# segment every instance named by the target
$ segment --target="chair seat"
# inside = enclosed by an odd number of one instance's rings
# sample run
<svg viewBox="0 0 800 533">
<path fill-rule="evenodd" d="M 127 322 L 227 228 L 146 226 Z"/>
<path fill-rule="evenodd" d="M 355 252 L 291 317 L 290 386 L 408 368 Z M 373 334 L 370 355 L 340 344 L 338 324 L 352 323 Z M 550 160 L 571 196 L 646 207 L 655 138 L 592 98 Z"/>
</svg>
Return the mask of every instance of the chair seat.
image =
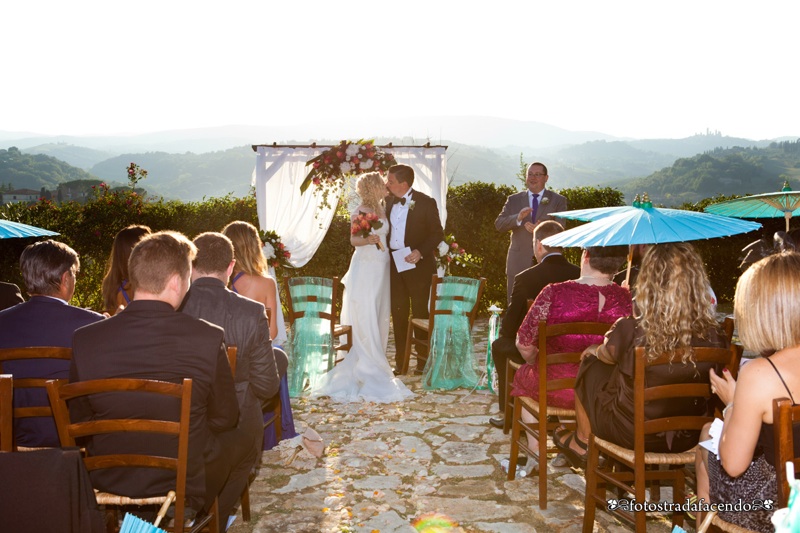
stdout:
<svg viewBox="0 0 800 533">
<path fill-rule="evenodd" d="M 549 416 L 570 417 L 575 418 L 575 410 L 573 409 L 554 407 L 548 405 L 546 415 Z M 528 409 L 535 414 L 539 414 L 539 402 L 529 397 L 522 396 L 514 397 L 519 400 L 528 407 Z"/>
<path fill-rule="evenodd" d="M 697 446 L 684 452 L 676 453 L 660 452 L 646 452 L 644 455 L 644 463 L 647 465 L 682 465 L 695 463 Z M 626 461 L 633 462 L 635 458 L 634 450 L 621 446 L 615 444 L 595 436 L 595 441 L 598 447 L 607 452 Z"/>
<path fill-rule="evenodd" d="M 97 489 L 94 489 L 95 496 L 98 504 L 101 505 L 118 505 L 122 506 L 133 505 L 150 505 L 163 504 L 167 499 L 167 495 L 144 498 L 133 498 L 116 494 L 98 491 Z"/>
<path fill-rule="evenodd" d="M 426 331 L 429 327 L 429 319 L 415 318 L 411 320 L 412 325 L 419 328 L 426 329 Z"/>
</svg>

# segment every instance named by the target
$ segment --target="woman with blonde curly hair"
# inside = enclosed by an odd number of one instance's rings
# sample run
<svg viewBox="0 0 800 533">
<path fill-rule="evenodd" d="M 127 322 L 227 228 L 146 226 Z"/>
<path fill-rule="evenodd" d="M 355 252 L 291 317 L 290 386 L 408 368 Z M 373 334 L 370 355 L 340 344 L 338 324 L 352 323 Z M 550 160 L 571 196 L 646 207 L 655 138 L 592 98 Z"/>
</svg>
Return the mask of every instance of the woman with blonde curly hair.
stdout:
<svg viewBox="0 0 800 533">
<path fill-rule="evenodd" d="M 696 464 L 698 497 L 712 503 L 727 503 L 741 501 L 777 501 L 777 489 L 773 424 L 773 399 L 789 398 L 795 406 L 800 398 L 800 280 L 800 254 L 792 252 L 774 254 L 755 263 L 738 280 L 734 300 L 734 314 L 739 337 L 745 349 L 761 354 L 741 368 L 737 381 L 727 372 L 711 374 L 711 387 L 726 406 L 723 412 L 724 423 L 719 443 L 718 456 L 699 448 Z M 724 520 L 754 531 L 774 531 L 771 519 L 774 508 L 742 512 L 720 510 L 719 514 Z M 800 452 L 800 428 L 794 427 L 795 456 Z"/>
<path fill-rule="evenodd" d="M 341 281 L 345 286 L 341 316 L 342 322 L 353 326 L 353 345 L 344 360 L 323 376 L 320 382 L 312 392 L 313 396 L 328 396 L 337 401 L 344 402 L 357 401 L 394 402 L 413 395 L 400 380 L 395 378 L 386 356 L 389 328 L 390 307 L 389 264 L 390 257 L 386 241 L 389 227 L 383 203 L 386 192 L 385 184 L 379 173 L 366 173 L 359 178 L 356 188 L 361 202 L 351 216 L 354 221 L 361 214 L 375 214 L 383 225 L 373 229 L 367 237 L 351 234 L 350 242 L 355 248 L 348 271 Z"/>
<path fill-rule="evenodd" d="M 268 263 L 262 251 L 262 244 L 257 229 L 252 224 L 242 221 L 234 221 L 225 226 L 222 231 L 232 242 L 234 246 L 235 264 L 230 284 L 230 289 L 241 295 L 263 304 L 269 312 L 270 320 L 270 336 L 274 345 L 282 347 L 287 338 L 278 301 L 277 283 L 268 273 Z"/>
<path fill-rule="evenodd" d="M 603 344 L 587 348 L 578 374 L 575 391 L 576 401 L 577 432 L 557 431 L 553 440 L 573 464 L 584 464 L 589 433 L 627 448 L 633 448 L 633 377 L 636 347 L 644 347 L 648 359 L 670 351 L 683 350 L 682 358 L 673 360 L 671 365 L 648 368 L 645 375 L 648 381 L 670 383 L 687 383 L 708 382 L 710 370 L 723 370 L 707 363 L 695 364 L 692 347 L 727 347 L 728 341 L 715 318 L 709 284 L 702 260 L 689 243 L 669 243 L 652 246 L 645 254 L 634 290 L 634 316 L 619 319 L 607 333 Z M 654 452 L 680 452 L 694 447 L 699 439 L 699 432 L 680 432 L 674 435 L 657 434 L 645 436 L 645 449 Z M 652 402 L 648 405 L 649 416 L 690 415 L 705 415 L 709 407 L 705 401 L 688 398 L 684 401 Z"/>
</svg>

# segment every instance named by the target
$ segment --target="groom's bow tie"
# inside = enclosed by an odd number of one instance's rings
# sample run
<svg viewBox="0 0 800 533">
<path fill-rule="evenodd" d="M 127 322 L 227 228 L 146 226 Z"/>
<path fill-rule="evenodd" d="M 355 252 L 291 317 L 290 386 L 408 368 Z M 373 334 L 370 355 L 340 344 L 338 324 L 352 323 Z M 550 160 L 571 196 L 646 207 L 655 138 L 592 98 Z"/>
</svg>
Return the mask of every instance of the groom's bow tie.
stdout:
<svg viewBox="0 0 800 533">
<path fill-rule="evenodd" d="M 405 205 L 406 201 L 406 198 L 404 197 L 397 200 L 397 202 L 401 205 Z"/>
</svg>

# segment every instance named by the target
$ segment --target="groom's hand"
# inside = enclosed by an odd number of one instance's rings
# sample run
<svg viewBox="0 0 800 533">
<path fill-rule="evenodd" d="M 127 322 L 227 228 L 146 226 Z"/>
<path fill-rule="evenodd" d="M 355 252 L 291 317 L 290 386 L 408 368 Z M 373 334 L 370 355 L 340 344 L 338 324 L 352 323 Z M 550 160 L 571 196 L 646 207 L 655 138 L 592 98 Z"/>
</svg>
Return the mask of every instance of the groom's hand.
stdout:
<svg viewBox="0 0 800 533">
<path fill-rule="evenodd" d="M 416 249 L 412 251 L 412 253 L 405 257 L 405 262 L 414 264 L 419 262 L 419 261 L 422 257 L 421 253 Z"/>
</svg>

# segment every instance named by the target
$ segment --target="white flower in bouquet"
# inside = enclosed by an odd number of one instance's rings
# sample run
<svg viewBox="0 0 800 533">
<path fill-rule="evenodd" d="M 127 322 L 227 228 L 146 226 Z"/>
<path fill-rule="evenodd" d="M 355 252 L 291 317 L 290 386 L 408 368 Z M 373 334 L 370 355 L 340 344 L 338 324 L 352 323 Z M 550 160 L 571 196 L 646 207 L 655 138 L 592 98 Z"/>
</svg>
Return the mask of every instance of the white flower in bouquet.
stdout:
<svg viewBox="0 0 800 533">
<path fill-rule="evenodd" d="M 342 162 L 340 165 L 340 170 L 342 174 L 349 174 L 353 169 L 353 167 L 351 163 L 347 162 Z"/>
<path fill-rule="evenodd" d="M 360 162 L 359 167 L 363 170 L 367 170 L 373 167 L 374 163 L 373 159 L 368 159 L 368 160 Z"/>
<path fill-rule="evenodd" d="M 262 251 L 266 259 L 272 259 L 276 257 L 274 247 L 268 242 L 263 245 Z"/>
<path fill-rule="evenodd" d="M 351 144 L 346 148 L 345 152 L 347 156 L 351 157 L 357 155 L 360 149 L 360 145 L 356 144 Z"/>
<path fill-rule="evenodd" d="M 447 253 L 449 249 L 449 245 L 445 242 L 441 241 L 437 247 L 437 251 L 438 251 L 440 257 L 442 257 Z"/>
</svg>

